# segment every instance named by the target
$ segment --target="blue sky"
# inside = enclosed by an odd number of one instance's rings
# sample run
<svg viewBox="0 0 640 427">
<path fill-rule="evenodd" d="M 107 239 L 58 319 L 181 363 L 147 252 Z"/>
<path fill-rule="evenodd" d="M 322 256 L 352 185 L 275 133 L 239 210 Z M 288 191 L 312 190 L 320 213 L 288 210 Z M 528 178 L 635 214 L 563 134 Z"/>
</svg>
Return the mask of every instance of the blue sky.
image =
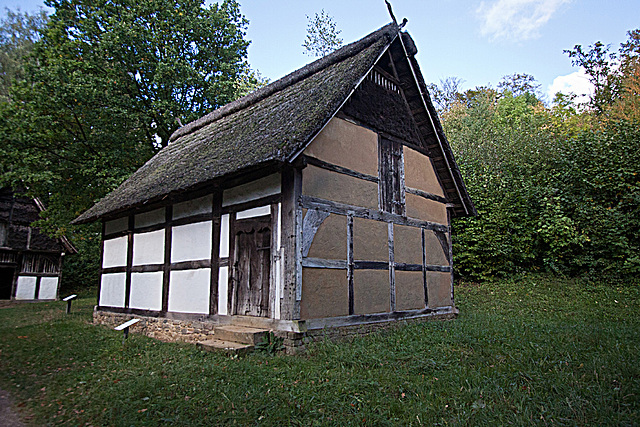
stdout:
<svg viewBox="0 0 640 427">
<path fill-rule="evenodd" d="M 515 73 L 532 74 L 542 86 L 542 92 L 550 93 L 562 88 L 566 91 L 584 92 L 586 82 L 563 52 L 576 44 L 589 45 L 599 40 L 616 48 L 626 40 L 627 31 L 640 27 L 640 0 L 392 0 L 394 12 L 400 22 L 405 16 L 409 21 L 406 27 L 418 46 L 418 60 L 427 81 L 436 83 L 443 78 L 454 76 L 464 80 L 463 89 L 490 84 L 495 87 L 503 76 Z M 242 12 L 250 22 L 246 37 L 252 42 L 249 49 L 249 64 L 264 76 L 274 80 L 310 62 L 313 58 L 304 54 L 301 46 L 306 36 L 307 18 L 324 9 L 336 22 L 345 43 L 357 40 L 389 22 L 390 18 L 383 0 L 240 0 Z M 3 16 L 5 7 L 30 11 L 43 4 L 40 0 L 0 0 Z"/>
</svg>

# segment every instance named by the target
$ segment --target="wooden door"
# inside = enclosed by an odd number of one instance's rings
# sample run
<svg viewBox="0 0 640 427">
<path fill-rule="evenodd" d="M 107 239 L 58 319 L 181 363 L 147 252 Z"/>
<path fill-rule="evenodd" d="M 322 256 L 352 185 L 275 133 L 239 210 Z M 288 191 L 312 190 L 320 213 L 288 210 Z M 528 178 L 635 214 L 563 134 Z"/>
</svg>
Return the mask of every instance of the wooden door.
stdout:
<svg viewBox="0 0 640 427">
<path fill-rule="evenodd" d="M 235 249 L 233 270 L 234 296 L 234 314 L 252 316 L 269 317 L 269 290 L 271 242 L 271 223 L 270 216 L 264 216 L 250 219 L 237 220 L 234 225 L 235 243 Z"/>
</svg>

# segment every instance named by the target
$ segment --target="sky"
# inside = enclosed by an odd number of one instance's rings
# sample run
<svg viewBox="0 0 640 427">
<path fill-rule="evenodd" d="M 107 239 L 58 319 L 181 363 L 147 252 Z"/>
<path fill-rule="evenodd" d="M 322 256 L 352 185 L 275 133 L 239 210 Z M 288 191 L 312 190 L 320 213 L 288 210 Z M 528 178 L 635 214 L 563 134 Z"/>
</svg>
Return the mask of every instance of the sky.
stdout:
<svg viewBox="0 0 640 427">
<path fill-rule="evenodd" d="M 599 41 L 611 45 L 614 50 L 627 39 L 627 32 L 640 27 L 640 0 L 391 0 L 394 13 L 400 23 L 405 16 L 409 21 L 405 28 L 412 36 L 418 49 L 417 59 L 427 82 L 436 83 L 448 77 L 461 78 L 463 90 L 490 85 L 495 88 L 503 76 L 524 73 L 534 76 L 549 101 L 557 91 L 581 94 L 589 90 L 588 80 L 563 52 L 579 44 L 585 47 Z M 247 39 L 251 41 L 248 56 L 250 66 L 272 81 L 281 77 L 313 60 L 303 49 L 309 17 L 323 10 L 333 18 L 345 44 L 359 39 L 388 23 L 390 19 L 384 0 L 239 0 L 242 12 L 248 20 Z M 0 15 L 5 16 L 4 7 L 32 12 L 44 3 L 40 0 L 0 0 Z"/>
</svg>

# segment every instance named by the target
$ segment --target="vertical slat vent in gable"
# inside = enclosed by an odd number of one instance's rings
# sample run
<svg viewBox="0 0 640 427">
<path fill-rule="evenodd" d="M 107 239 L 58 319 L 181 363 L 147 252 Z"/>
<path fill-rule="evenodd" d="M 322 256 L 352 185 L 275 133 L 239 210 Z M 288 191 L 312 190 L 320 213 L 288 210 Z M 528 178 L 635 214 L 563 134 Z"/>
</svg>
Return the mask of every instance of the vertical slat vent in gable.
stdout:
<svg viewBox="0 0 640 427">
<path fill-rule="evenodd" d="M 375 69 L 368 74 L 366 78 L 376 84 L 385 88 L 386 89 L 394 92 L 400 94 L 400 90 L 397 84 L 390 80 Z"/>
</svg>

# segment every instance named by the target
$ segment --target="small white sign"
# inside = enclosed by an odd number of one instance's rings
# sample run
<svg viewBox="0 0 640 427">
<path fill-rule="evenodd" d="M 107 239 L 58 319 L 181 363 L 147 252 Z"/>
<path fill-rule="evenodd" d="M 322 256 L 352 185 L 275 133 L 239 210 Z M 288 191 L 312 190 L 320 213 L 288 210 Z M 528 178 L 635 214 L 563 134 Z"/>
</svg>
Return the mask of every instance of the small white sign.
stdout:
<svg viewBox="0 0 640 427">
<path fill-rule="evenodd" d="M 115 330 L 120 331 L 133 325 L 139 322 L 142 319 L 132 319 L 114 328 Z"/>
</svg>

